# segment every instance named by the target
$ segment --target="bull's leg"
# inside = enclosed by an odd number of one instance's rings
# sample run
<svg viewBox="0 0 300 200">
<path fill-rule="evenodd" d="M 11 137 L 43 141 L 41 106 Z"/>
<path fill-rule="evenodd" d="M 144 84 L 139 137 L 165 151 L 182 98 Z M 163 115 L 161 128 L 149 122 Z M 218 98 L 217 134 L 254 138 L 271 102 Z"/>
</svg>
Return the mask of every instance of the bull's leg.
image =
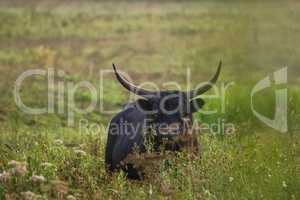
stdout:
<svg viewBox="0 0 300 200">
<path fill-rule="evenodd" d="M 197 155 L 198 155 L 199 148 L 199 144 L 198 139 L 196 134 L 192 134 L 192 135 L 185 134 L 185 135 L 176 136 L 175 138 L 166 138 L 161 140 L 160 143 L 160 150 L 173 151 L 182 151 L 187 150 L 190 154 Z"/>
<path fill-rule="evenodd" d="M 122 170 L 126 173 L 127 177 L 127 178 L 135 180 L 143 180 L 145 175 L 145 174 L 134 166 L 135 165 L 131 163 L 127 163 L 122 166 Z"/>
</svg>

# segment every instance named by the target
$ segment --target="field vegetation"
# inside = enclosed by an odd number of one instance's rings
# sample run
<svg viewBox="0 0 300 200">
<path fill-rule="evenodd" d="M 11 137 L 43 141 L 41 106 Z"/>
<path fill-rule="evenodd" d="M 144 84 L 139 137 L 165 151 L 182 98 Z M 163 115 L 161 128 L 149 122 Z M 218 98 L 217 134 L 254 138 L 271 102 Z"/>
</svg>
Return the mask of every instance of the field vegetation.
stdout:
<svg viewBox="0 0 300 200">
<path fill-rule="evenodd" d="M 296 1 L 110 1 L 92 1 L 44 0 L 40 1 L 2 0 L 0 4 L 0 187 L 0 199 L 206 199 L 300 199 L 300 90 L 299 86 L 300 78 L 300 25 L 300 4 Z M 103 112 L 102 105 L 105 110 L 118 110 L 129 100 L 129 94 L 117 82 L 112 73 L 106 73 L 101 77 L 101 70 L 111 70 L 112 61 L 129 74 L 135 83 L 150 81 L 165 89 L 172 89 L 163 84 L 169 81 L 176 81 L 185 89 L 187 85 L 187 68 L 191 71 L 190 82 L 192 86 L 207 80 L 214 72 L 220 59 L 224 62 L 218 89 L 224 83 L 235 82 L 226 91 L 224 113 L 220 99 L 206 99 L 205 110 L 218 109 L 217 113 L 211 115 L 195 114 L 195 120 L 203 123 L 234 124 L 235 130 L 232 134 L 223 134 L 198 133 L 201 144 L 201 157 L 192 159 L 184 152 L 161 160 L 146 180 L 141 182 L 127 180 L 123 172 L 110 176 L 104 170 L 104 151 L 107 133 L 105 129 L 113 115 Z M 32 69 L 55 70 L 55 87 L 49 89 L 55 93 L 54 112 L 40 115 L 25 114 L 16 104 L 13 91 L 17 78 L 25 71 Z M 274 90 L 288 87 L 288 132 L 282 133 L 267 126 L 255 117 L 251 109 L 251 90 L 261 79 L 286 66 L 288 67 L 288 83 L 282 86 L 273 86 L 256 94 L 254 104 L 256 110 L 268 117 L 274 117 L 275 95 Z M 48 76 L 35 76 L 26 79 L 22 85 L 20 95 L 26 105 L 36 108 L 46 107 L 48 102 Z M 69 83 L 75 84 L 86 80 L 95 87 L 98 95 L 93 97 L 87 89 L 79 88 L 74 94 L 76 107 L 86 108 L 92 100 L 97 100 L 97 108 L 86 114 L 75 112 L 73 107 L 68 107 Z M 64 83 L 63 98 L 58 98 L 57 83 Z M 70 112 L 75 114 L 70 126 Z M 63 76 L 57 75 L 58 71 L 64 72 Z M 59 106 L 63 112 L 58 112 Z"/>
</svg>

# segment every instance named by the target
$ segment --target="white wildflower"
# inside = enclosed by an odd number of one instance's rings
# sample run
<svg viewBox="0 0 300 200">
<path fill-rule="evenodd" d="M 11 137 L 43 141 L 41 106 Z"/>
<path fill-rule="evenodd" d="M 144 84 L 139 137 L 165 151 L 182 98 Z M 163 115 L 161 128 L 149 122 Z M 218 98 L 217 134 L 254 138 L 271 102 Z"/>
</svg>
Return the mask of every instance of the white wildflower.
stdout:
<svg viewBox="0 0 300 200">
<path fill-rule="evenodd" d="M 149 194 L 150 195 L 152 195 L 153 194 L 152 185 L 150 185 Z"/>
<path fill-rule="evenodd" d="M 229 177 L 229 182 L 233 182 L 234 178 L 233 177 Z"/>
<path fill-rule="evenodd" d="M 11 167 L 17 167 L 15 166 L 19 165 L 20 162 L 14 160 L 10 160 L 12 161 L 8 162 L 8 166 Z"/>
<path fill-rule="evenodd" d="M 42 162 L 40 166 L 43 167 L 50 167 L 55 166 L 53 164 L 48 162 L 44 162 L 43 164 Z"/>
<path fill-rule="evenodd" d="M 13 175 L 20 176 L 24 176 L 27 172 L 27 163 L 25 162 L 12 161 L 8 164 L 13 167 L 10 169 L 10 173 Z"/>
<path fill-rule="evenodd" d="M 72 195 L 68 195 L 66 199 L 69 200 L 76 200 L 76 198 Z"/>
<path fill-rule="evenodd" d="M 55 181 L 51 181 L 52 188 L 53 192 L 57 193 L 61 195 L 66 195 L 68 193 L 69 189 L 68 184 L 66 182 L 58 180 L 53 180 Z"/>
<path fill-rule="evenodd" d="M 282 184 L 283 188 L 287 188 L 287 185 L 285 181 L 283 181 Z"/>
<path fill-rule="evenodd" d="M 46 181 L 45 177 L 43 176 L 33 175 L 31 178 L 31 180 L 35 183 L 42 183 Z"/>
<path fill-rule="evenodd" d="M 275 163 L 278 165 L 280 165 L 280 162 L 278 161 Z"/>
<path fill-rule="evenodd" d="M 74 153 L 80 156 L 85 156 L 88 154 L 84 151 L 79 149 L 74 149 Z"/>
<path fill-rule="evenodd" d="M 57 139 L 53 141 L 54 144 L 58 146 L 62 145 L 63 143 L 63 141 L 59 139 Z"/>
<path fill-rule="evenodd" d="M 24 200 L 33 200 L 37 199 L 37 195 L 34 193 L 30 191 L 26 191 L 28 192 L 22 192 L 21 195 L 23 196 Z"/>
<path fill-rule="evenodd" d="M 4 172 L 0 174 L 0 182 L 7 183 L 9 180 L 10 182 L 11 177 L 11 173 L 10 172 L 2 171 Z"/>
<path fill-rule="evenodd" d="M 273 176 L 270 174 L 268 174 L 268 177 L 271 178 Z"/>
</svg>

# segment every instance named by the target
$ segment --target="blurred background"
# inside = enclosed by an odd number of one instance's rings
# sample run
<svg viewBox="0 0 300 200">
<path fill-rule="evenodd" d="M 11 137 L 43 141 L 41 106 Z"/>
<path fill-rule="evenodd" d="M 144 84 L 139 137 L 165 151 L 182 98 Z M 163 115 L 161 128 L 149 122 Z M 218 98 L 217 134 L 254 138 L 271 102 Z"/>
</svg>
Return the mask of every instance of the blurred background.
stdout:
<svg viewBox="0 0 300 200">
<path fill-rule="evenodd" d="M 208 79 L 214 72 L 219 60 L 223 60 L 224 66 L 222 73 L 222 81 L 227 82 L 233 81 L 243 90 L 242 84 L 248 84 L 251 88 L 259 80 L 279 69 L 288 66 L 288 78 L 290 86 L 299 84 L 299 53 L 300 39 L 298 21 L 300 20 L 299 5 L 296 1 L 187 1 L 85 1 L 70 1 L 66 0 L 52 1 L 0 1 L 1 9 L 0 22 L 0 41 L 1 105 L 1 119 L 14 109 L 11 94 L 14 81 L 24 70 L 39 68 L 49 68 L 62 69 L 66 74 L 64 79 L 75 81 L 85 80 L 92 81 L 95 86 L 99 87 L 99 70 L 104 69 L 111 69 L 111 63 L 115 62 L 138 83 L 145 81 L 153 81 L 159 85 L 167 81 L 177 81 L 184 86 L 186 82 L 186 69 L 190 68 L 192 73 L 191 82 L 197 84 Z M 104 83 L 104 96 L 100 97 L 109 108 L 123 103 L 125 92 L 111 76 Z M 45 85 L 28 80 L 28 87 L 24 86 L 24 100 L 27 105 L 39 103 L 43 105 L 45 98 Z M 89 96 L 84 91 L 78 96 L 84 101 Z M 121 96 L 116 95 L 119 91 Z"/>
</svg>

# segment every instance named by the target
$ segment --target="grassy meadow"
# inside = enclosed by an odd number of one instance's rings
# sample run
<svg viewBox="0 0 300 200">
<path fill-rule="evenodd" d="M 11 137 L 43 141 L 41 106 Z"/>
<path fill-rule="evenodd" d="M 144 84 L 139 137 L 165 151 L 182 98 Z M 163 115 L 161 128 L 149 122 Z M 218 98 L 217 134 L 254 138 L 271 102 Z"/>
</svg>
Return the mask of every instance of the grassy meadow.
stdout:
<svg viewBox="0 0 300 200">
<path fill-rule="evenodd" d="M 139 199 L 300 199 L 300 44 L 300 4 L 296 1 L 172 1 L 94 1 L 44 0 L 40 1 L 2 0 L 0 4 L 0 186 L 0 199 Z M 185 89 L 187 68 L 191 71 L 191 86 L 207 80 L 214 72 L 220 59 L 224 62 L 219 84 L 234 82 L 226 92 L 225 106 L 222 111 L 220 99 L 206 99 L 205 110 L 218 109 L 217 113 L 210 115 L 195 114 L 195 120 L 205 123 L 219 123 L 219 119 L 226 123 L 233 123 L 236 129 L 233 134 L 199 134 L 201 145 L 201 157 L 192 159 L 184 152 L 161 161 L 157 169 L 143 182 L 127 180 L 122 172 L 112 176 L 106 174 L 104 164 L 104 151 L 107 133 L 105 129 L 113 115 L 102 110 L 119 110 L 128 100 L 129 95 L 115 79 L 112 73 L 100 74 L 104 70 L 111 70 L 111 63 L 115 63 L 137 83 L 152 81 L 158 84 L 160 88 L 169 89 L 164 83 L 175 80 Z M 261 79 L 286 66 L 288 67 L 288 83 L 282 87 L 288 88 L 288 133 L 282 133 L 267 126 L 255 117 L 251 109 L 251 90 Z M 35 115 L 26 114 L 16 104 L 13 92 L 16 80 L 24 72 L 31 69 L 62 71 L 64 76 L 55 75 L 55 83 L 61 83 L 65 86 L 60 99 L 57 87 L 49 89 L 55 93 L 54 111 L 47 114 Z M 22 84 L 20 95 L 25 105 L 35 108 L 47 107 L 48 76 L 35 76 L 26 79 Z M 85 108 L 95 99 L 98 107 L 89 113 L 81 114 L 68 105 L 68 83 L 75 84 L 86 80 L 95 87 L 98 95 L 93 97 L 86 89 L 79 89 L 74 93 L 76 107 Z M 275 115 L 274 110 L 275 101 L 274 86 L 255 95 L 254 107 L 261 113 L 271 118 Z M 74 113 L 72 127 L 69 122 L 70 113 Z"/>
</svg>

